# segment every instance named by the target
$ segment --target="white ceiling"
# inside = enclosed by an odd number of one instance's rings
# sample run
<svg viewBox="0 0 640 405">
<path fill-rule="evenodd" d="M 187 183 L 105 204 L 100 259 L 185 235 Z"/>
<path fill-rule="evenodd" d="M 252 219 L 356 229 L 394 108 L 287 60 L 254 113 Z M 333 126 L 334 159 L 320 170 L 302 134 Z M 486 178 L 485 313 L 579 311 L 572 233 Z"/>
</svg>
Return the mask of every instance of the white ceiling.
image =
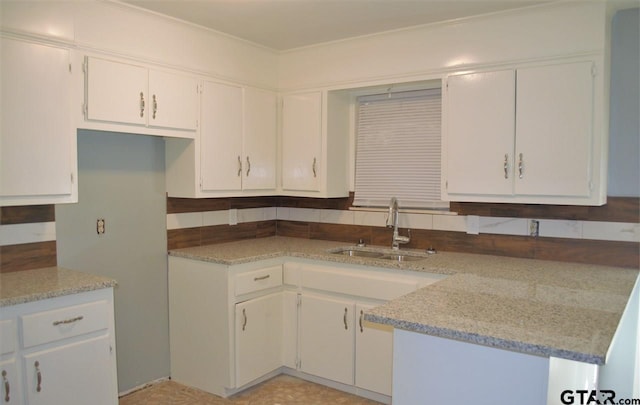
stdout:
<svg viewBox="0 0 640 405">
<path fill-rule="evenodd" d="M 374 33 L 503 10 L 528 6 L 554 0 L 121 0 L 127 3 L 222 32 L 280 51 L 331 41 Z"/>
</svg>

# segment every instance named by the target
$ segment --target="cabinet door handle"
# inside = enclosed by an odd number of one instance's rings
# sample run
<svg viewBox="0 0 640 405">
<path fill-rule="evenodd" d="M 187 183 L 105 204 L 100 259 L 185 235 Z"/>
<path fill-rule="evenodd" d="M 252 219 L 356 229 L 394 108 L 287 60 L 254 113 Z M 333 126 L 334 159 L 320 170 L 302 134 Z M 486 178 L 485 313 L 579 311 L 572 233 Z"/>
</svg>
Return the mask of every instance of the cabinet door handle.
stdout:
<svg viewBox="0 0 640 405">
<path fill-rule="evenodd" d="M 259 281 L 264 280 L 270 278 L 270 276 L 268 273 L 267 275 L 259 277 L 254 277 L 254 281 Z"/>
<path fill-rule="evenodd" d="M 343 318 L 344 326 L 345 330 L 348 330 L 347 318 L 348 310 L 346 306 L 345 309 Z"/>
<path fill-rule="evenodd" d="M 69 324 L 83 320 L 83 316 L 81 314 L 80 316 L 76 316 L 76 317 L 63 320 L 55 321 L 53 322 L 53 326 L 63 325 L 65 324 Z"/>
<path fill-rule="evenodd" d="M 242 315 L 243 313 L 243 322 L 242 329 L 244 332 L 247 324 L 247 321 L 246 308 L 243 308 Z"/>
<path fill-rule="evenodd" d="M 39 361 L 35 361 L 34 365 L 36 370 L 37 380 L 37 385 L 36 390 L 37 392 L 41 392 L 42 388 L 41 389 L 42 383 L 42 374 L 39 368 L 40 364 Z"/>
<path fill-rule="evenodd" d="M 359 322 L 360 332 L 363 333 L 363 317 L 364 313 L 362 309 L 360 312 Z"/>
<path fill-rule="evenodd" d="M 153 109 L 152 113 L 152 118 L 154 119 L 156 118 L 157 108 L 158 107 L 156 95 L 155 94 L 151 97 L 153 97 L 152 108 Z"/>
<path fill-rule="evenodd" d="M 144 96 L 143 92 L 140 92 L 140 117 L 144 117 L 145 103 Z"/>
<path fill-rule="evenodd" d="M 251 165 L 249 156 L 246 157 L 247 167 L 246 175 L 248 178 L 251 169 Z"/>
<path fill-rule="evenodd" d="M 5 402 L 9 402 L 10 400 L 10 386 L 9 382 L 7 378 L 7 374 L 6 370 L 2 370 L 2 377 L 5 390 L 5 396 L 4 398 Z"/>
<path fill-rule="evenodd" d="M 504 163 L 504 178 L 507 179 L 508 179 L 508 154 L 505 154 Z"/>
<path fill-rule="evenodd" d="M 316 167 L 316 163 L 317 163 L 316 157 L 314 157 L 312 165 L 312 170 L 314 178 L 317 177 Z"/>
<path fill-rule="evenodd" d="M 523 154 L 521 152 L 519 155 L 519 161 L 518 165 L 519 177 L 521 179 L 523 178 L 524 168 Z"/>
<path fill-rule="evenodd" d="M 242 173 L 242 162 L 240 157 L 239 154 L 237 158 L 238 160 L 238 169 L 237 176 L 240 177 Z"/>
</svg>

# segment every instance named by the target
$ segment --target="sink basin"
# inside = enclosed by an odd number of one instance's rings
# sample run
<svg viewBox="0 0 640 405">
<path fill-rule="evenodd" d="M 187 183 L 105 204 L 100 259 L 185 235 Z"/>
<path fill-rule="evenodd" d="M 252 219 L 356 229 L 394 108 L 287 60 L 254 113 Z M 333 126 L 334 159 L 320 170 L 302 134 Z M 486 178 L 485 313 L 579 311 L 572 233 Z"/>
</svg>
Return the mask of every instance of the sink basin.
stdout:
<svg viewBox="0 0 640 405">
<path fill-rule="evenodd" d="M 380 260 L 381 259 L 400 262 L 410 261 L 423 260 L 427 257 L 423 256 L 420 256 L 403 254 L 388 254 L 380 257 Z"/>
<path fill-rule="evenodd" d="M 342 249 L 331 253 L 338 254 L 340 254 L 348 256 L 360 257 L 379 258 L 383 256 L 383 253 L 371 251 L 358 250 L 352 249 Z"/>
<path fill-rule="evenodd" d="M 346 248 L 341 248 L 336 250 L 332 250 L 331 253 L 347 256 L 371 258 L 399 262 L 422 260 L 426 259 L 429 256 L 426 254 L 402 252 L 393 251 L 389 249 L 385 249 L 380 251 L 372 250 L 369 247 L 368 250 L 350 247 Z"/>
</svg>

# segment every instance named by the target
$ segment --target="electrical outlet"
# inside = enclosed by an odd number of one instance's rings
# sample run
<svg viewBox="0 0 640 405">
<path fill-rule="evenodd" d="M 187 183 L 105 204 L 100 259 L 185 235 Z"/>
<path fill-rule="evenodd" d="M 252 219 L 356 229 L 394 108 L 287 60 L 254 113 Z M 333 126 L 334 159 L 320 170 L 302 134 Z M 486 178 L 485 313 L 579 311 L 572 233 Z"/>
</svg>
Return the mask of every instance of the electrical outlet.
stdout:
<svg viewBox="0 0 640 405">
<path fill-rule="evenodd" d="M 534 237 L 538 237 L 539 235 L 539 228 L 540 224 L 538 220 L 530 220 L 529 226 L 530 236 Z"/>
<path fill-rule="evenodd" d="M 105 219 L 101 218 L 97 219 L 97 226 L 96 224 L 97 234 L 100 235 L 101 235 L 105 233 Z"/>
</svg>

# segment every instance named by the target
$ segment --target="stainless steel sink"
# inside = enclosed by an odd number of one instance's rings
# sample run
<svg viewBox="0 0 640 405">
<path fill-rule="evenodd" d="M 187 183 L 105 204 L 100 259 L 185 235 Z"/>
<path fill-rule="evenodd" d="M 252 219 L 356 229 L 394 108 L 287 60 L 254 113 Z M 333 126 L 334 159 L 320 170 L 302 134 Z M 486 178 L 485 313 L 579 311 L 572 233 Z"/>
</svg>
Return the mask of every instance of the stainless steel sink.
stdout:
<svg viewBox="0 0 640 405">
<path fill-rule="evenodd" d="M 400 262 L 411 261 L 423 260 L 426 259 L 426 256 L 422 256 L 403 254 L 391 254 L 387 255 L 384 255 L 379 258 L 381 259 Z"/>
<path fill-rule="evenodd" d="M 358 250 L 354 249 L 340 249 L 340 250 L 332 252 L 332 253 L 337 254 L 341 254 L 347 256 L 364 257 L 375 258 L 379 258 L 383 256 L 383 253 L 371 251 Z"/>
<path fill-rule="evenodd" d="M 389 249 L 372 250 L 372 248 L 360 248 L 349 247 L 345 248 L 341 248 L 329 251 L 333 254 L 337 254 L 346 256 L 372 258 L 398 262 L 425 260 L 429 255 L 416 252 L 393 251 Z"/>
</svg>

